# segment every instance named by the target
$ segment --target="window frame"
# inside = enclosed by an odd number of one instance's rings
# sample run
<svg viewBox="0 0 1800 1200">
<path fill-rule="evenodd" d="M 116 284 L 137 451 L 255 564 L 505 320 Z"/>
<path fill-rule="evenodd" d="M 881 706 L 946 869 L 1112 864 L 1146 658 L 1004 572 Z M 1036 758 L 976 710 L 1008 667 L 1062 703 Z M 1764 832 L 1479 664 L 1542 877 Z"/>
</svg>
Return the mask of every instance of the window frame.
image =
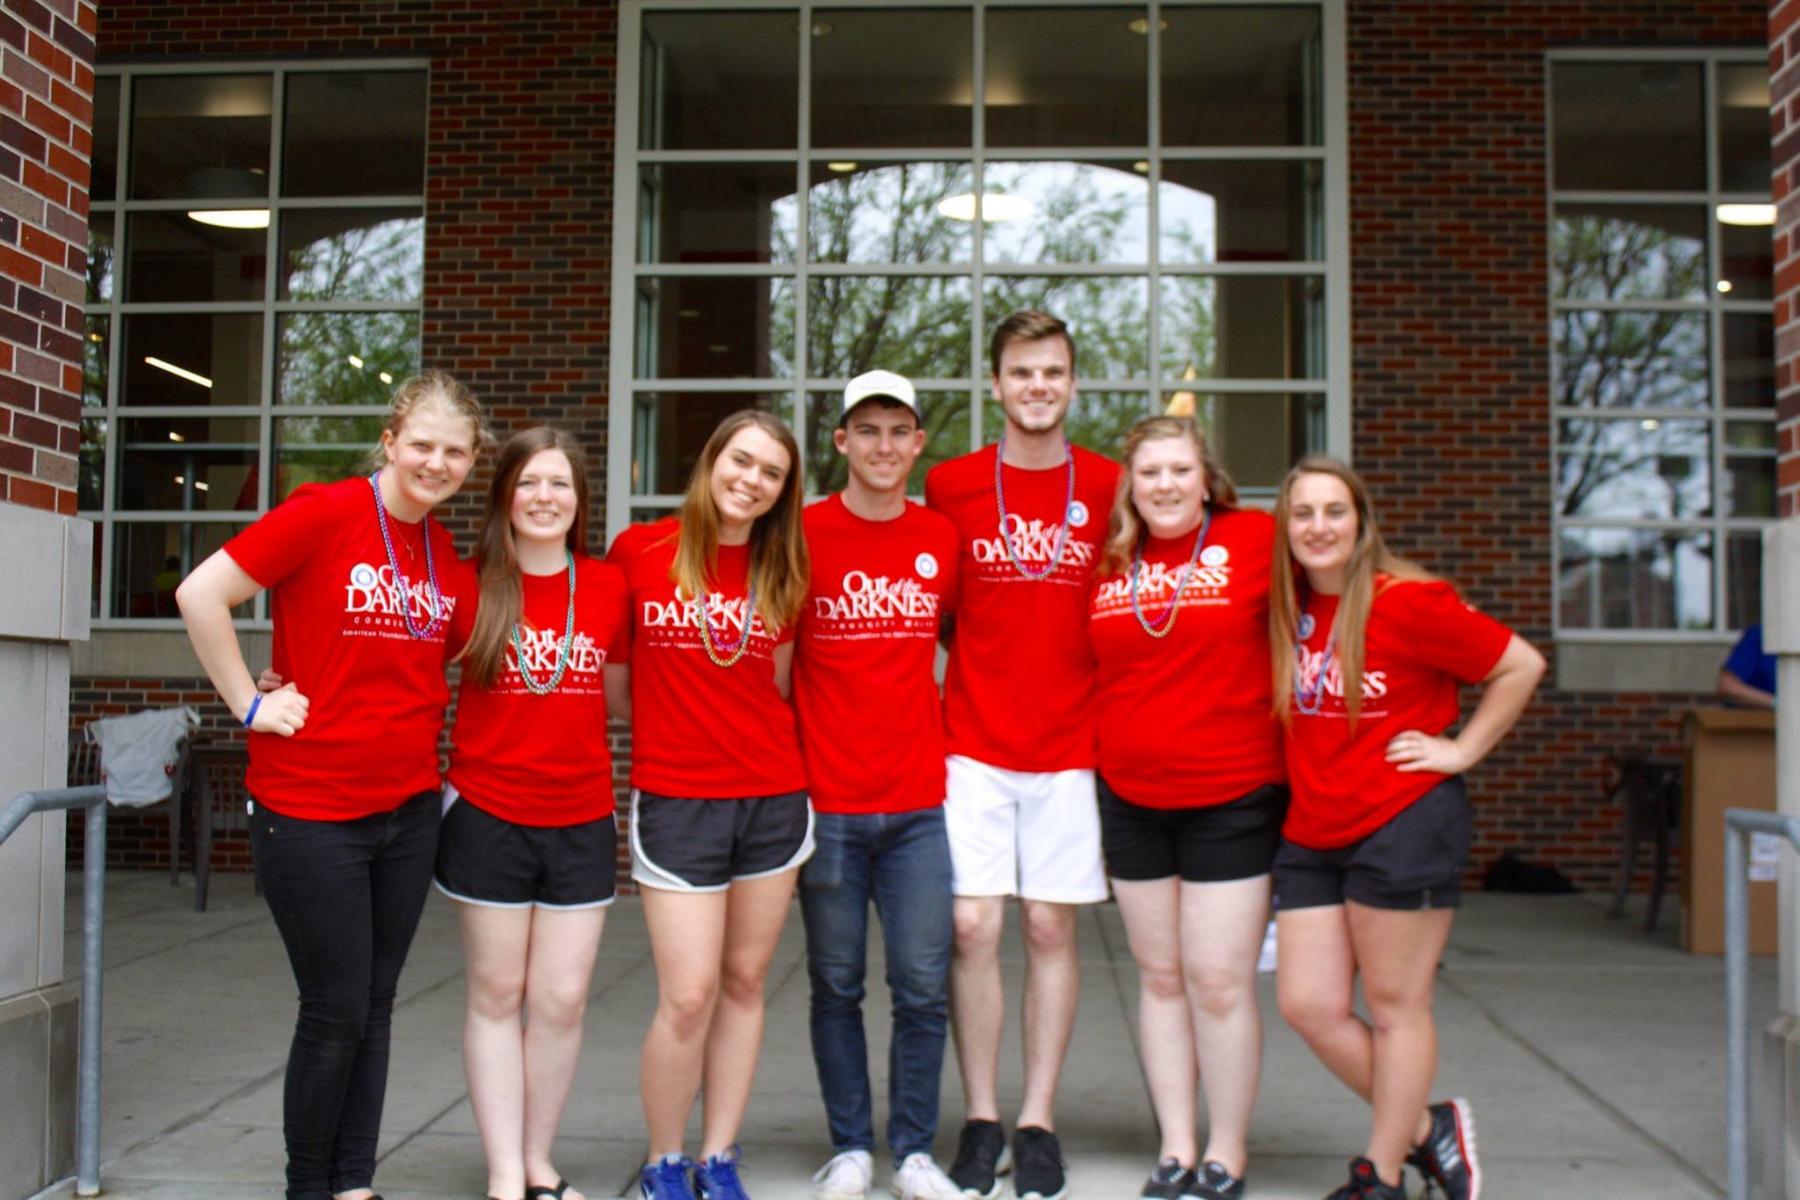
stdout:
<svg viewBox="0 0 1800 1200">
<path fill-rule="evenodd" d="M 1315 395 L 1324 397 L 1323 450 L 1347 460 L 1352 456 L 1347 41 L 1343 6 L 1333 0 L 893 0 L 720 0 L 705 11 L 793 11 L 798 45 L 796 147 L 776 150 L 640 150 L 644 14 L 698 10 L 692 0 L 623 0 L 619 6 L 614 174 L 614 223 L 606 481 L 606 534 L 608 542 L 633 520 L 633 508 L 668 511 L 681 500 L 678 492 L 634 493 L 631 481 L 637 396 L 662 391 L 776 396 L 800 446 L 807 446 L 807 397 L 841 389 L 847 380 L 814 376 L 808 368 L 808 282 L 822 276 L 953 276 L 970 280 L 972 312 L 968 377 L 913 379 L 920 392 L 969 392 L 969 446 L 984 445 L 983 402 L 987 396 L 986 341 L 995 313 L 985 312 L 984 284 L 994 276 L 1121 277 L 1146 280 L 1146 372 L 1138 378 L 1080 378 L 1085 393 L 1142 392 L 1151 410 L 1170 392 L 1182 390 L 1230 394 Z M 978 191 L 988 162 L 1147 160 L 1146 262 L 1129 264 L 1004 264 L 984 262 L 982 221 L 973 222 L 969 264 L 885 264 L 812 261 L 809 235 L 809 173 L 815 164 L 850 157 L 886 163 L 968 161 Z M 985 95 L 985 12 L 996 9 L 1113 8 L 1147 15 L 1147 145 L 988 149 L 981 116 Z M 842 148 L 810 144 L 811 30 L 815 10 L 968 9 L 972 24 L 971 138 L 967 149 Z M 1163 149 L 1161 130 L 1161 18 L 1166 12 L 1218 8 L 1316 8 L 1321 24 L 1319 145 L 1277 148 L 1221 146 Z M 1322 378 L 1230 377 L 1185 382 L 1165 371 L 1161 359 L 1161 280 L 1170 277 L 1270 276 L 1318 278 L 1325 284 Z M 1320 162 L 1323 176 L 1322 258 L 1284 262 L 1164 263 L 1161 255 L 1158 193 L 1164 161 L 1234 161 Z M 639 279 L 684 275 L 793 279 L 795 293 L 795 373 L 769 378 L 634 378 Z M 795 173 L 797 250 L 793 263 L 693 264 L 639 262 L 638 168 L 651 163 L 792 163 Z M 1251 502 L 1273 502 L 1273 488 L 1245 488 Z"/>
<path fill-rule="evenodd" d="M 1740 631 L 1730 623 L 1729 546 L 1734 534 L 1759 533 L 1780 519 L 1728 515 L 1727 426 L 1733 423 L 1776 425 L 1776 408 L 1730 408 L 1725 402 L 1725 322 L 1727 314 L 1774 314 L 1775 299 L 1728 299 L 1713 286 L 1721 277 L 1721 237 L 1717 206 L 1724 203 L 1773 203 L 1772 194 L 1729 190 L 1721 186 L 1719 71 L 1724 66 L 1752 65 L 1767 68 L 1767 54 L 1752 47 L 1557 48 L 1545 54 L 1545 292 L 1548 321 L 1544 372 L 1550 472 L 1550 608 L 1554 640 L 1619 646 L 1728 643 Z M 1663 63 L 1701 67 L 1706 186 L 1701 190 L 1559 190 L 1555 178 L 1555 67 L 1571 63 L 1627 64 Z M 1708 424 L 1710 515 L 1699 518 L 1565 517 L 1559 494 L 1559 424 L 1568 419 L 1702 421 Z M 1705 211 L 1707 286 L 1701 300 L 1558 300 L 1551 258 L 1558 204 L 1605 203 L 1703 207 Z M 1589 528 L 1708 534 L 1710 539 L 1712 625 L 1705 629 L 1564 626 L 1562 594 L 1563 531 Z M 1558 317 L 1567 312 L 1623 312 L 1704 314 L 1707 329 L 1708 405 L 1704 408 L 1618 408 L 1556 404 L 1554 350 Z"/>
<path fill-rule="evenodd" d="M 119 79 L 118 124 L 113 195 L 91 197 L 91 215 L 113 219 L 114 272 L 109 299 L 84 299 L 84 317 L 107 319 L 106 397 L 99 408 L 82 403 L 81 419 L 104 422 L 106 446 L 101 467 L 101 506 L 78 514 L 94 522 L 98 561 L 98 608 L 91 621 L 95 630 L 183 629 L 180 618 L 123 616 L 113 612 L 117 529 L 131 524 L 248 525 L 268 511 L 274 470 L 274 440 L 277 420 L 289 417 L 366 417 L 384 414 L 386 405 L 284 405 L 277 402 L 281 317 L 294 313 L 402 313 L 416 318 L 423 329 L 427 281 L 422 272 L 418 297 L 412 302 L 377 300 L 296 300 L 279 297 L 283 277 L 280 240 L 284 212 L 399 207 L 418 209 L 423 220 L 429 187 L 430 59 L 401 57 L 102 63 L 95 77 Z M 128 240 L 128 218 L 139 213 L 182 213 L 197 207 L 230 207 L 224 203 L 196 204 L 194 199 L 135 200 L 129 196 L 134 78 L 250 74 L 271 76 L 268 224 L 265 230 L 263 296 L 258 300 L 187 302 L 125 300 Z M 426 77 L 425 142 L 419 193 L 296 198 L 281 195 L 287 76 L 332 73 L 421 73 Z M 258 424 L 256 511 L 211 512 L 175 510 L 121 510 L 117 508 L 121 420 L 169 417 L 253 418 Z M 260 385 L 256 403 L 239 405 L 129 406 L 122 403 L 124 318 L 141 315 L 235 315 L 261 316 Z M 253 615 L 233 620 L 238 629 L 272 629 L 266 590 L 253 601 Z"/>
</svg>

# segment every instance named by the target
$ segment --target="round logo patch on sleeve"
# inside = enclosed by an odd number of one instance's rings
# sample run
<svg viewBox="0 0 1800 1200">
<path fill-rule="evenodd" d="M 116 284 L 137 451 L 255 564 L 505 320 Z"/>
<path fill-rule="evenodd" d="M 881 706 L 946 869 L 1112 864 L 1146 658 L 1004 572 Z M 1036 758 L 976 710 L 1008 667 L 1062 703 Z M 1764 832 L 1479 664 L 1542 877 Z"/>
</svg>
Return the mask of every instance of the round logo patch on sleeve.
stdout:
<svg viewBox="0 0 1800 1200">
<path fill-rule="evenodd" d="M 1089 522 L 1089 511 L 1085 503 L 1078 500 L 1071 503 L 1068 510 L 1068 521 L 1071 528 L 1082 528 Z"/>
<path fill-rule="evenodd" d="M 1203 566 L 1216 567 L 1224 565 L 1229 559 L 1229 549 L 1222 545 L 1212 545 L 1204 548 L 1201 553 L 1200 561 Z"/>
</svg>

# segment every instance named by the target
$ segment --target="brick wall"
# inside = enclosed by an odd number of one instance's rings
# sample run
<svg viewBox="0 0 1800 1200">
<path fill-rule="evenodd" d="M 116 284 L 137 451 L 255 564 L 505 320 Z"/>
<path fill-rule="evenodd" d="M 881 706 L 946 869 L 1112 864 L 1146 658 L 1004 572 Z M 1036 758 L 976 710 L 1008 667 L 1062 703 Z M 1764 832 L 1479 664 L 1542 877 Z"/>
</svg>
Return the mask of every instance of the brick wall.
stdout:
<svg viewBox="0 0 1800 1200">
<path fill-rule="evenodd" d="M 1771 82 L 1772 187 L 1778 213 L 1774 234 L 1778 431 L 1778 494 L 1782 517 L 1800 516 L 1800 186 L 1800 95 L 1800 0 L 1771 0 L 1768 11 Z"/>
<path fill-rule="evenodd" d="M 10 0 L 0 5 L 0 500 L 71 515 L 76 513 L 87 209 L 94 79 L 96 7 L 90 0 Z"/>
<path fill-rule="evenodd" d="M 1630 3 L 1392 3 L 1352 0 L 1348 3 L 1354 454 L 1377 499 L 1385 531 L 1396 546 L 1457 583 L 1470 599 L 1552 654 L 1550 375 L 1546 207 L 1546 50 L 1568 46 L 1762 44 L 1769 15 L 1763 1 L 1634 0 Z M 1471 875 L 1507 848 L 1554 863 L 1584 886 L 1609 887 L 1617 854 L 1618 811 L 1600 803 L 1604 756 L 1623 746 L 1679 755 L 1679 713 L 1702 696 L 1564 693 L 1547 684 L 1511 738 L 1470 778 L 1478 816 Z"/>
</svg>

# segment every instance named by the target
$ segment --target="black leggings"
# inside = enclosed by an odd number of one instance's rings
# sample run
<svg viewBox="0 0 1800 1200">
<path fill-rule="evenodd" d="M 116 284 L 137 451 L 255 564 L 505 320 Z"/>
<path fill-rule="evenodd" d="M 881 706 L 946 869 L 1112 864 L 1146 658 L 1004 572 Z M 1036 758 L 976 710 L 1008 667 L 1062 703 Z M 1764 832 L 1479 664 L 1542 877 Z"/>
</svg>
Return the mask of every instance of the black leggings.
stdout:
<svg viewBox="0 0 1800 1200">
<path fill-rule="evenodd" d="M 295 974 L 300 1004 L 285 1077 L 284 1108 L 288 1200 L 329 1200 L 332 1194 L 371 1186 L 387 1076 L 392 1011 L 397 982 L 425 902 L 436 856 L 441 795 L 436 790 L 415 795 L 393 811 L 341 823 L 287 817 L 257 803 L 251 825 L 255 868 Z"/>
</svg>

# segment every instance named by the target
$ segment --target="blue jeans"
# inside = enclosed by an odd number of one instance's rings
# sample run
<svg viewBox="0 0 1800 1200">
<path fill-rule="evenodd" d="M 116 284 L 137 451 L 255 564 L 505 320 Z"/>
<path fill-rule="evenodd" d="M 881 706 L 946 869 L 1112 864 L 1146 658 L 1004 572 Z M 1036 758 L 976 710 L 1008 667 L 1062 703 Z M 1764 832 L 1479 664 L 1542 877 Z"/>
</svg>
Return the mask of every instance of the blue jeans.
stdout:
<svg viewBox="0 0 1800 1200">
<path fill-rule="evenodd" d="M 931 1148 L 937 1128 L 939 1087 L 947 1027 L 948 979 L 953 941 L 951 867 L 942 808 L 895 814 L 817 814 L 815 853 L 800 873 L 799 890 L 807 938 L 811 1041 L 834 1151 L 874 1150 L 872 1104 L 862 1012 L 869 905 L 872 901 L 882 929 L 891 1002 L 888 1142 L 896 1160 Z"/>
<path fill-rule="evenodd" d="M 402 966 L 424 907 L 436 857 L 441 796 L 436 790 L 417 794 L 392 811 L 338 823 L 289 817 L 258 803 L 250 824 L 255 868 L 290 961 L 299 991 L 299 1013 L 289 1054 L 283 1095 L 288 1200 L 319 1200 L 372 1184 L 387 1075 L 392 1010 Z"/>
</svg>

